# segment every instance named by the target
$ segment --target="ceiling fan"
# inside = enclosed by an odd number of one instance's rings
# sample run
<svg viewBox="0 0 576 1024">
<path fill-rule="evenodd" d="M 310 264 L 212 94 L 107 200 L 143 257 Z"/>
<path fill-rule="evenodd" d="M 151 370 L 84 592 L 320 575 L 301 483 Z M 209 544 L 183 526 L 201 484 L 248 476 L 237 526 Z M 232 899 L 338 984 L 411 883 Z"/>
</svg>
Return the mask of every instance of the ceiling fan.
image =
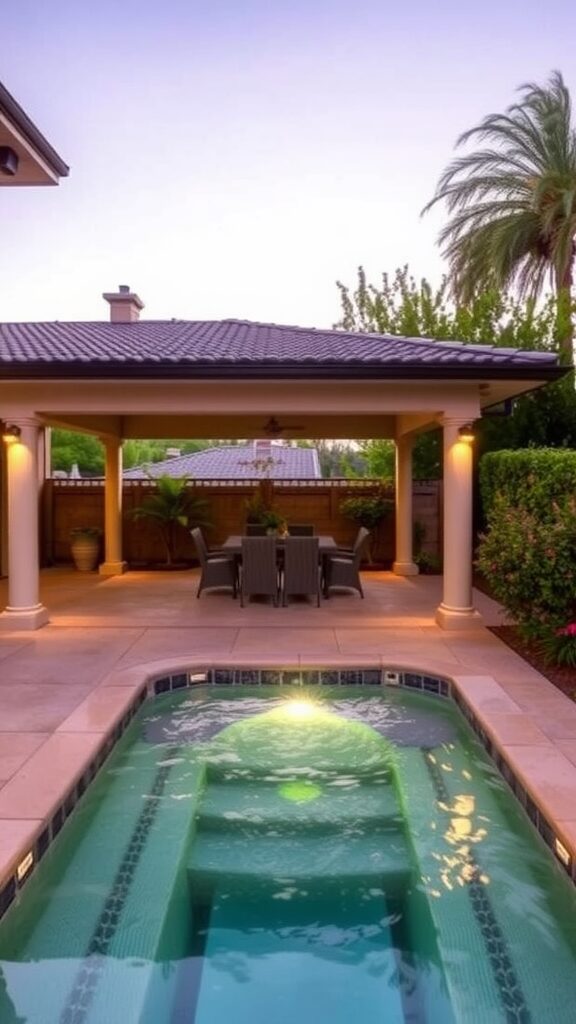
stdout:
<svg viewBox="0 0 576 1024">
<path fill-rule="evenodd" d="M 300 430 L 304 429 L 303 424 L 287 423 L 282 423 L 274 416 L 270 416 L 267 421 L 263 425 L 261 429 L 266 436 L 273 438 L 277 438 L 285 431 Z"/>
</svg>

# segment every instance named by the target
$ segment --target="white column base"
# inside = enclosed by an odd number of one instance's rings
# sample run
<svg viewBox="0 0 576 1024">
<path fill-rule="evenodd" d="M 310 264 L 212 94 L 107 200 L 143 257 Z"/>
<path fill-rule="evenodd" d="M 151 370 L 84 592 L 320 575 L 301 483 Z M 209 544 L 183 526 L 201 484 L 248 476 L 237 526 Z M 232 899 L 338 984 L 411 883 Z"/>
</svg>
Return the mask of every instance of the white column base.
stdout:
<svg viewBox="0 0 576 1024">
<path fill-rule="evenodd" d="M 41 604 L 28 608 L 16 608 L 8 606 L 0 613 L 0 630 L 29 630 L 27 631 L 35 630 L 40 628 L 49 622 L 49 615 L 48 610 Z"/>
<path fill-rule="evenodd" d="M 419 574 L 419 567 L 414 563 L 410 561 L 409 562 L 395 561 L 392 566 L 392 572 L 397 575 L 404 576 L 413 576 Z"/>
<path fill-rule="evenodd" d="M 108 561 L 100 564 L 98 571 L 100 575 L 107 576 L 121 575 L 127 571 L 128 567 L 128 563 L 124 561 Z"/>
<path fill-rule="evenodd" d="M 474 607 L 464 608 L 454 608 L 446 606 L 442 602 L 436 610 L 435 617 L 436 622 L 442 629 L 466 629 L 483 624 L 483 619 L 480 613 Z"/>
</svg>

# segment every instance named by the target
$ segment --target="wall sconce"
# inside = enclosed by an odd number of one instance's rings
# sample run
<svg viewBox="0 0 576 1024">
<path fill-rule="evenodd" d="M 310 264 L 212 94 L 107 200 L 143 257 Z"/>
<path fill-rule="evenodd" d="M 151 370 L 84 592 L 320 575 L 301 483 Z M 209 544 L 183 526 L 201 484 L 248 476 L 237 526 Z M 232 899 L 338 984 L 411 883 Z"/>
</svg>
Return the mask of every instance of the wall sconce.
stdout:
<svg viewBox="0 0 576 1024">
<path fill-rule="evenodd" d="M 0 146 L 0 174 L 8 176 L 15 176 L 18 170 L 19 164 L 19 156 L 11 147 L 5 146 Z"/>
<path fill-rule="evenodd" d="M 473 427 L 472 423 L 468 423 L 458 428 L 459 440 L 466 442 L 473 442 L 475 438 Z"/>
<path fill-rule="evenodd" d="M 21 428 L 14 424 L 5 424 L 2 433 L 4 440 L 20 439 L 21 434 Z"/>
</svg>

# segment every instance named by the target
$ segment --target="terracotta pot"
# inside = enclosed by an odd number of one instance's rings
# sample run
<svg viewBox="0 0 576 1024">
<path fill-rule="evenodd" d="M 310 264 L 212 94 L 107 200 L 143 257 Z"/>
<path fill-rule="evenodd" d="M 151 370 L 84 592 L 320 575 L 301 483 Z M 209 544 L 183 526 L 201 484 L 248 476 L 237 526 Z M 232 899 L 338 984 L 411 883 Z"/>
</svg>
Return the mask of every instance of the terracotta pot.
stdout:
<svg viewBox="0 0 576 1024">
<path fill-rule="evenodd" d="M 87 536 L 85 537 L 80 536 L 74 538 L 71 542 L 71 552 L 76 568 L 80 571 L 93 571 L 96 567 L 98 562 L 100 546 L 99 538 Z"/>
</svg>

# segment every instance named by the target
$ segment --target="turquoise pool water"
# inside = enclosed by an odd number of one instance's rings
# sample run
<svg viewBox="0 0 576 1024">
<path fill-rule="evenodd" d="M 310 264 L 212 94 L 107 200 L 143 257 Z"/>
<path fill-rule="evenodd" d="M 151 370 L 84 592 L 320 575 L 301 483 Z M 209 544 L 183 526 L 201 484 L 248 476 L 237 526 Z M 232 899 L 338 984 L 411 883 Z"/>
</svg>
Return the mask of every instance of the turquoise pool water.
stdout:
<svg viewBox="0 0 576 1024">
<path fill-rule="evenodd" d="M 574 1024 L 576 1001 L 576 893 L 454 707 L 446 700 L 397 690 L 328 688 L 306 695 L 300 688 L 201 687 L 146 703 L 0 926 L 0 1024 L 229 1024 L 357 1024 Z"/>
</svg>

